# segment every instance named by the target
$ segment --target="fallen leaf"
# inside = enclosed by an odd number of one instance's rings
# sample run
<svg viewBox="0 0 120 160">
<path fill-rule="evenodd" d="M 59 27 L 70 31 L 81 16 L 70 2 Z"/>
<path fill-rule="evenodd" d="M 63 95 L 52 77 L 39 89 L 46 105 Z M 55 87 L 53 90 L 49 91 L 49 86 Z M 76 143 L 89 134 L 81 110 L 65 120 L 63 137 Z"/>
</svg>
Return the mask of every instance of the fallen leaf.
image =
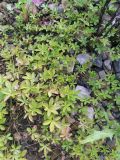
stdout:
<svg viewBox="0 0 120 160">
<path fill-rule="evenodd" d="M 68 126 L 62 129 L 60 137 L 64 139 L 68 139 L 67 140 L 71 137 L 72 134 L 70 132 L 71 128 Z"/>
<path fill-rule="evenodd" d="M 20 133 L 16 132 L 17 133 L 13 133 L 15 134 L 13 135 L 15 140 L 18 141 L 20 141 L 22 137 L 21 137 Z"/>
<path fill-rule="evenodd" d="M 48 96 L 51 97 L 53 93 L 54 94 L 58 95 L 60 93 L 55 89 L 50 89 L 48 92 Z"/>
</svg>

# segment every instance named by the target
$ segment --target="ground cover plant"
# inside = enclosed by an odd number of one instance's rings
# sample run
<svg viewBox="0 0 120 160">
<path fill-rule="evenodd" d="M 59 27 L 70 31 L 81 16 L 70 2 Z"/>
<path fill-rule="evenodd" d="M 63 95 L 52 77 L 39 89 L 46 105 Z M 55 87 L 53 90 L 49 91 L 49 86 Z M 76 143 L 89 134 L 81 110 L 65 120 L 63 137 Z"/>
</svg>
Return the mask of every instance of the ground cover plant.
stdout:
<svg viewBox="0 0 120 160">
<path fill-rule="evenodd" d="M 0 109 L 0 160 L 78 160 L 120 160 L 120 69 L 120 2 L 115 0 L 61 0 L 63 1 L 55 0 L 51 1 L 39 0 L 28 1 L 24 0 L 16 1 L 2 1 L 0 4 L 0 15 L 5 16 L 4 18 L 0 18 Z"/>
</svg>

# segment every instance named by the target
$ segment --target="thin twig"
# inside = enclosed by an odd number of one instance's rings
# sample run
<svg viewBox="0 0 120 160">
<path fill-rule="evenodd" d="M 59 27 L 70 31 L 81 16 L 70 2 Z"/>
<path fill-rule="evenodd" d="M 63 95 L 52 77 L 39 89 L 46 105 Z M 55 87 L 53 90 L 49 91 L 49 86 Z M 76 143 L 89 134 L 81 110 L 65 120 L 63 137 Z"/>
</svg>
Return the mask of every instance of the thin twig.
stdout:
<svg viewBox="0 0 120 160">
<path fill-rule="evenodd" d="M 119 5 L 114 14 L 110 20 L 106 25 L 104 29 L 101 31 L 100 35 L 104 32 L 106 32 L 104 31 L 108 28 L 107 27 L 111 25 L 117 14 L 120 8 L 120 5 Z M 112 24 L 112 26 L 113 26 L 113 25 Z"/>
<path fill-rule="evenodd" d="M 117 24 L 112 25 L 109 29 L 105 34 L 103 37 L 106 37 L 113 28 L 114 27 L 116 27 L 116 28 L 120 26 L 120 24 L 119 22 L 117 26 L 115 25 Z"/>
<path fill-rule="evenodd" d="M 31 144 L 24 147 L 28 148 L 35 145 L 40 144 L 38 142 Z"/>
<path fill-rule="evenodd" d="M 108 4 L 109 4 L 111 0 L 106 0 L 106 1 L 100 12 L 100 16 L 97 30 L 96 32 L 98 36 L 99 35 L 99 31 L 102 23 L 104 13 L 105 13 L 107 6 L 108 8 Z"/>
</svg>

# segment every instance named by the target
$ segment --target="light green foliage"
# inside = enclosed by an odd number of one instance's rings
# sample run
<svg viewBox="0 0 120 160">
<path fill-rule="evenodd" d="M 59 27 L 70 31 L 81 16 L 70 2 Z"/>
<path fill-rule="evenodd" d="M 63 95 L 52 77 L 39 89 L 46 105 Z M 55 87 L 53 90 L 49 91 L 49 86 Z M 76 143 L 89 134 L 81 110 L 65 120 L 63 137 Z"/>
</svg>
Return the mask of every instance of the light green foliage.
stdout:
<svg viewBox="0 0 120 160">
<path fill-rule="evenodd" d="M 26 14 L 25 5 L 31 1 L 20 0 L 17 5 L 21 10 L 21 14 L 16 17 L 15 27 L 9 26 L 2 32 L 2 37 L 0 41 L 0 54 L 4 64 L 5 64 L 5 73 L 0 74 L 0 160 L 25 160 L 26 151 L 20 149 L 22 148 L 19 144 L 22 140 L 23 136 L 18 142 L 14 136 L 14 131 L 20 134 L 27 133 L 27 140 L 37 145 L 38 151 L 41 156 L 41 160 L 43 159 L 47 160 L 52 159 L 53 154 L 59 154 L 54 158 L 59 159 L 64 154 L 68 159 L 93 160 L 100 160 L 100 152 L 105 156 L 106 160 L 119 160 L 120 137 L 119 132 L 120 128 L 119 124 L 112 116 L 113 111 L 119 111 L 120 100 L 119 96 L 120 84 L 116 78 L 112 71 L 106 73 L 106 78 L 103 80 L 98 77 L 97 72 L 93 71 L 92 65 L 91 61 L 83 65 L 79 64 L 76 59 L 77 55 L 81 53 L 90 53 L 91 59 L 94 59 L 96 55 L 107 53 L 110 58 L 114 60 L 119 58 L 119 38 L 118 29 L 113 27 L 111 31 L 106 36 L 106 33 L 110 27 L 110 26 L 99 36 L 96 34 L 100 16 L 100 12 L 105 2 L 106 1 L 102 0 L 97 4 L 92 0 L 63 0 L 62 3 L 63 11 L 59 13 L 57 10 L 50 10 L 48 6 L 50 2 L 48 2 L 40 8 L 40 12 L 33 15 L 29 14 L 26 22 L 23 13 Z M 91 97 L 82 99 L 78 96 L 78 92 L 75 91 L 76 85 L 83 82 L 91 88 Z M 114 137 L 116 141 L 114 148 L 110 148 L 106 143 L 106 139 L 111 139 Z M 89 119 L 88 107 L 92 107 L 94 111 L 93 119 Z M 111 48 L 110 46 L 114 37 L 116 45 Z M 106 22 L 101 25 L 100 30 L 105 27 Z M 106 102 L 108 103 L 104 108 L 101 104 Z M 59 5 L 59 1 L 55 0 L 56 5 Z M 110 8 L 113 13 L 114 8 Z M 57 153 L 61 151 L 62 155 Z"/>
<path fill-rule="evenodd" d="M 17 8 L 21 8 L 22 6 L 23 5 L 27 3 L 30 3 L 32 1 L 30 0 L 19 0 L 17 4 L 16 3 Z"/>
<path fill-rule="evenodd" d="M 85 140 L 81 141 L 81 144 L 91 143 L 101 139 L 104 139 L 109 137 L 111 140 L 114 134 L 114 131 L 109 129 L 106 129 L 102 131 L 94 131 L 94 133 L 93 133 L 87 137 L 86 138 Z"/>
</svg>

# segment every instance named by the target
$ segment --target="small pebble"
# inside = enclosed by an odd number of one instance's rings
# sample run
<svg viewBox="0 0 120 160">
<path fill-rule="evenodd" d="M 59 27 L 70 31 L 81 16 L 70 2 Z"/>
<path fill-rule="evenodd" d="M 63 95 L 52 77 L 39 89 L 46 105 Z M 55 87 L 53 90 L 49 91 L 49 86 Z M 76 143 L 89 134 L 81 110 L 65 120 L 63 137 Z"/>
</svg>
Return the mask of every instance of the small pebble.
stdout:
<svg viewBox="0 0 120 160">
<path fill-rule="evenodd" d="M 80 64 L 81 65 L 85 64 L 86 63 L 90 60 L 90 58 L 89 54 L 80 54 L 77 56 L 77 60 Z"/>
<path fill-rule="evenodd" d="M 112 17 L 108 14 L 104 14 L 106 15 L 103 15 L 103 19 L 105 22 L 110 20 L 111 18 Z"/>
<path fill-rule="evenodd" d="M 106 52 L 102 54 L 102 58 L 103 60 L 107 60 L 108 58 L 108 52 L 107 54 Z"/>
<path fill-rule="evenodd" d="M 109 60 L 105 60 L 104 63 L 104 65 L 107 70 L 111 70 L 112 69 L 111 65 L 111 61 Z"/>
<path fill-rule="evenodd" d="M 115 61 L 114 60 L 113 65 L 115 73 L 120 73 L 120 59 Z"/>
<path fill-rule="evenodd" d="M 64 12 L 64 7 L 63 9 L 62 5 L 59 5 L 57 11 L 58 9 L 58 12 L 59 14 Z"/>
<path fill-rule="evenodd" d="M 94 111 L 93 107 L 88 107 L 88 114 L 87 115 L 89 119 L 93 120 L 94 116 Z"/>
<path fill-rule="evenodd" d="M 76 87 L 76 91 L 80 91 L 78 94 L 79 97 L 84 99 L 85 98 L 89 98 L 90 96 L 91 91 L 86 88 L 83 86 L 77 85 Z"/>
<path fill-rule="evenodd" d="M 105 71 L 103 70 L 99 72 L 100 79 L 105 79 L 106 75 Z"/>
<path fill-rule="evenodd" d="M 116 73 L 116 77 L 119 81 L 120 79 L 120 73 Z"/>
<path fill-rule="evenodd" d="M 57 5 L 54 3 L 52 3 L 48 5 L 48 8 L 51 10 L 56 10 L 57 9 Z"/>
<path fill-rule="evenodd" d="M 98 56 L 98 58 L 97 56 L 93 62 L 93 66 L 95 66 L 99 68 L 102 68 L 102 63 L 103 65 L 102 61 L 102 57 L 100 56 Z"/>
</svg>

